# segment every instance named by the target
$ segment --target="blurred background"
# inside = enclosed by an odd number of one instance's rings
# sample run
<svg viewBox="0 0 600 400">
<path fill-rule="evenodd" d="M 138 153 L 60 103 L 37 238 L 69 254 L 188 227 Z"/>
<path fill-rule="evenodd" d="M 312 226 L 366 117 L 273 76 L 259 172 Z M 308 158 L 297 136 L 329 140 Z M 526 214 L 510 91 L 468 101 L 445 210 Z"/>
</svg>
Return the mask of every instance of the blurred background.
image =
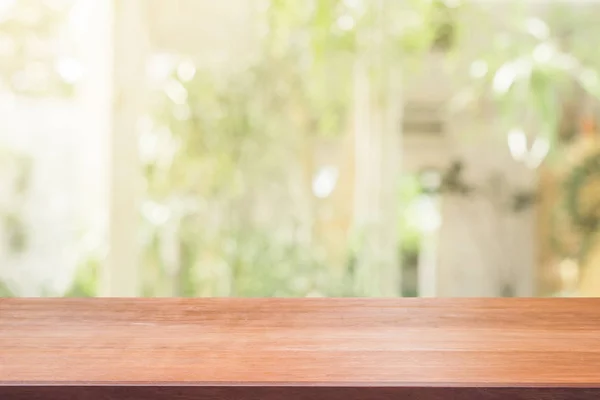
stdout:
<svg viewBox="0 0 600 400">
<path fill-rule="evenodd" d="M 600 33 L 600 1 L 381 0 L 0 0 L 0 296 L 491 296 L 600 296 L 600 144 L 598 138 L 600 53 L 596 43 Z"/>
</svg>

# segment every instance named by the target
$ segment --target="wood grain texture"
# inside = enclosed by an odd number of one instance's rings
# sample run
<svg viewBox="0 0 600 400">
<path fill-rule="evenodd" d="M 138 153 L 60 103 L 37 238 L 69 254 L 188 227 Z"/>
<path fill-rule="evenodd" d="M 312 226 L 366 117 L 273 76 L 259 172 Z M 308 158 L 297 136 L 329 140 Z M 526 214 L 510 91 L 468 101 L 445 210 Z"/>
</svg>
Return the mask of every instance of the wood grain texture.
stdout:
<svg viewBox="0 0 600 400">
<path fill-rule="evenodd" d="M 600 399 L 600 299 L 204 299 L 0 299 L 0 399 L 7 399 L 186 399 L 333 399 L 384 398 L 432 399 Z"/>
</svg>

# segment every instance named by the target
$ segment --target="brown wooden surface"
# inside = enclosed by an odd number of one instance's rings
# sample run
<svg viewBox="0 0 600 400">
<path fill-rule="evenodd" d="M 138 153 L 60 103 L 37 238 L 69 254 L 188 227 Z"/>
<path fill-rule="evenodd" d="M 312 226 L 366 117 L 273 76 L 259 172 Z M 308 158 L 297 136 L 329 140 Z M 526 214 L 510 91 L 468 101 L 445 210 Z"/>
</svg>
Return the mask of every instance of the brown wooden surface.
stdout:
<svg viewBox="0 0 600 400">
<path fill-rule="evenodd" d="M 169 400 L 596 400 L 600 398 L 600 390 L 587 388 L 486 388 L 468 387 L 464 388 L 426 387 L 265 387 L 203 387 L 181 386 L 79 386 L 72 387 L 56 386 L 33 387 L 29 386 L 20 386 L 4 387 L 0 386 L 0 395 L 3 400 Z"/>
<path fill-rule="evenodd" d="M 244 391 L 246 398 L 238 393 L 237 399 L 254 398 L 332 398 L 328 392 L 332 387 L 351 391 L 342 397 L 348 399 L 358 393 L 373 399 L 384 397 L 392 390 L 403 390 L 406 398 L 559 399 L 600 398 L 600 358 L 600 299 L 400 299 L 396 300 L 278 299 L 0 299 L 0 399 L 116 398 L 144 398 L 143 390 L 169 391 L 168 398 L 230 398 L 222 395 L 223 387 L 251 386 L 266 393 Z M 101 397 L 86 396 L 90 390 L 106 391 Z M 428 388 L 428 397 L 409 397 Z M 309 391 L 293 392 L 298 387 L 308 387 Z M 270 390 L 255 386 L 280 386 Z M 105 387 L 80 387 L 91 384 Z"/>
</svg>

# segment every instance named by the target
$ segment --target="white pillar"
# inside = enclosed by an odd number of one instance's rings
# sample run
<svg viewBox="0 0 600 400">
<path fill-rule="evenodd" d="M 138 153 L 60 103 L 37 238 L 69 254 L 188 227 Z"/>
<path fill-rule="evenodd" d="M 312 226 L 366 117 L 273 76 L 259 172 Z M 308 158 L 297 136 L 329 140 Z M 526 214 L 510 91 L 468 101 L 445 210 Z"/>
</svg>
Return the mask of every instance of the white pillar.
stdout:
<svg viewBox="0 0 600 400">
<path fill-rule="evenodd" d="M 80 182 L 81 219 L 86 229 L 90 229 L 95 234 L 101 234 L 98 245 L 105 244 L 106 237 L 108 201 L 108 141 L 112 126 L 112 82 L 113 58 L 112 29 L 113 13 L 111 1 L 77 0 L 74 12 L 74 34 L 77 38 L 78 51 L 83 69 L 83 80 L 77 87 L 78 102 L 83 110 L 79 129 L 81 133 L 77 146 L 80 150 L 78 156 L 78 165 L 81 165 L 81 170 L 77 172 Z"/>
<path fill-rule="evenodd" d="M 104 274 L 102 294 L 106 296 L 135 296 L 140 294 L 140 283 L 138 268 L 138 225 L 140 166 L 137 158 L 138 150 L 137 124 L 145 105 L 144 93 L 146 70 L 146 58 L 148 51 L 148 38 L 145 0 L 113 0 L 114 20 L 113 43 L 114 47 L 113 74 L 114 84 L 112 133 L 110 146 L 109 225 L 109 252 Z"/>
</svg>

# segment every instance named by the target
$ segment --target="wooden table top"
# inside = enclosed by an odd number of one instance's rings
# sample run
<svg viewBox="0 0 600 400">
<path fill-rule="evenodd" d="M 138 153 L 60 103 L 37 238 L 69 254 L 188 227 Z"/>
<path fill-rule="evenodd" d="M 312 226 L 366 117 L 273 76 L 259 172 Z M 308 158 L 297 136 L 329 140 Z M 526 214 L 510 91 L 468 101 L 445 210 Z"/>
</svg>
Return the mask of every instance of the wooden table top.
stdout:
<svg viewBox="0 0 600 400">
<path fill-rule="evenodd" d="M 559 398 L 539 396 L 563 390 L 560 399 L 600 398 L 600 300 L 599 299 L 4 299 L 0 299 L 0 399 L 36 399 L 22 388 L 42 387 L 73 386 L 149 386 L 173 387 L 205 386 L 217 391 L 224 387 L 278 387 L 280 391 L 288 387 L 310 387 L 320 391 L 338 387 L 352 392 L 367 387 L 377 388 L 384 393 L 391 388 L 430 388 L 431 393 L 447 388 L 440 398 L 463 399 L 458 394 L 448 397 L 450 388 L 498 389 L 533 388 L 536 397 L 511 397 L 504 394 L 497 398 Z M 120 394 L 118 398 L 137 399 Z"/>
</svg>

